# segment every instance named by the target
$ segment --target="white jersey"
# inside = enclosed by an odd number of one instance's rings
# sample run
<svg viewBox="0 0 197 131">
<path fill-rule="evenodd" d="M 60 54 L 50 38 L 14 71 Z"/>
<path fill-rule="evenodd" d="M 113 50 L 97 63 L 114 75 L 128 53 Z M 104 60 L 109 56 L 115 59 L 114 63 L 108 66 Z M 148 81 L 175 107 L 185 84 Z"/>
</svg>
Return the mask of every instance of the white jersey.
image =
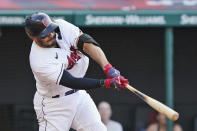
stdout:
<svg viewBox="0 0 197 131">
<path fill-rule="evenodd" d="M 71 90 L 71 88 L 59 85 L 60 80 L 62 76 L 64 70 L 66 70 L 72 75 L 75 77 L 84 77 L 88 67 L 89 61 L 88 57 L 83 54 L 79 51 L 77 50 L 76 43 L 80 33 L 80 29 L 72 24 L 67 22 L 67 21 L 58 19 L 60 20 L 56 20 L 56 22 L 59 26 L 59 27 L 61 33 L 62 39 L 58 39 L 58 34 L 56 34 L 56 39 L 58 44 L 60 48 L 42 48 L 40 47 L 33 41 L 30 54 L 30 65 L 36 81 L 37 92 L 41 95 L 43 96 L 50 97 L 57 95 L 62 95 L 67 91 Z"/>
</svg>

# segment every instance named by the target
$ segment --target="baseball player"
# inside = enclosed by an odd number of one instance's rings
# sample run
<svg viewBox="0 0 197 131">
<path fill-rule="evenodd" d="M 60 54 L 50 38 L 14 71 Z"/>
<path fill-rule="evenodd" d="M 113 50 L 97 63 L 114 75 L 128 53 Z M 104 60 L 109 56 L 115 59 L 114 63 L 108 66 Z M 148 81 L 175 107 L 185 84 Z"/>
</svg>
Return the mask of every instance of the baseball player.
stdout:
<svg viewBox="0 0 197 131">
<path fill-rule="evenodd" d="M 29 58 L 30 58 L 30 65 L 36 81 L 37 90 L 34 97 L 34 106 L 39 124 L 39 131 L 68 131 L 71 127 L 78 131 L 106 131 L 106 128 L 101 121 L 101 118 L 93 101 L 85 89 L 102 88 L 124 88 L 129 81 L 120 75 L 120 72 L 109 63 L 99 45 L 91 36 L 82 32 L 79 28 L 64 20 L 60 19 L 54 21 L 46 14 L 42 12 L 36 12 L 25 18 L 25 30 L 27 34 L 33 41 Z M 87 70 L 89 62 L 89 58 L 81 52 L 82 50 L 85 52 L 100 65 L 107 77 L 107 79 L 99 79 L 83 78 Z"/>
</svg>

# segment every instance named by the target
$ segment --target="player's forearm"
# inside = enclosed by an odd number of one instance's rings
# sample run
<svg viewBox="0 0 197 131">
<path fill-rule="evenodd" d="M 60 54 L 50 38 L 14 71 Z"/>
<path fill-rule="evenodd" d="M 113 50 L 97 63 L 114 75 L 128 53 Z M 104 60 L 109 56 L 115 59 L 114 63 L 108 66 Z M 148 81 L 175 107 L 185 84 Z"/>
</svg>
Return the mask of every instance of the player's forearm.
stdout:
<svg viewBox="0 0 197 131">
<path fill-rule="evenodd" d="M 63 74 L 59 83 L 61 85 L 74 89 L 86 89 L 103 88 L 101 87 L 110 88 L 116 88 L 123 89 L 127 87 L 125 85 L 129 84 L 127 79 L 126 79 L 122 77 L 121 78 L 117 77 L 110 79 L 100 79 L 84 78 L 77 78 L 72 76 L 68 71 L 64 70 Z"/>
<path fill-rule="evenodd" d="M 104 86 L 104 81 L 103 79 L 99 79 L 83 78 L 77 78 L 72 76 L 69 72 L 65 71 L 64 71 L 61 79 L 59 83 L 61 85 L 74 89 L 90 89 L 99 88 Z"/>
<path fill-rule="evenodd" d="M 103 67 L 109 63 L 104 53 L 101 48 L 93 44 L 88 43 L 84 43 L 83 49 L 84 51 L 85 52 L 94 60 L 100 65 L 103 70 L 105 68 Z"/>
</svg>

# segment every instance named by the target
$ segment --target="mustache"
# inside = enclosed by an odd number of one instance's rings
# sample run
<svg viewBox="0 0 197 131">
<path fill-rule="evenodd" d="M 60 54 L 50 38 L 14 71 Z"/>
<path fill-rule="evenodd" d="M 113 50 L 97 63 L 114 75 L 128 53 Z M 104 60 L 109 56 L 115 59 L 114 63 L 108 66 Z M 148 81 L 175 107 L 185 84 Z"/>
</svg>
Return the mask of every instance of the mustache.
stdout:
<svg viewBox="0 0 197 131">
<path fill-rule="evenodd" d="M 56 39 L 56 33 L 52 38 L 47 41 L 48 42 L 54 39 Z"/>
</svg>

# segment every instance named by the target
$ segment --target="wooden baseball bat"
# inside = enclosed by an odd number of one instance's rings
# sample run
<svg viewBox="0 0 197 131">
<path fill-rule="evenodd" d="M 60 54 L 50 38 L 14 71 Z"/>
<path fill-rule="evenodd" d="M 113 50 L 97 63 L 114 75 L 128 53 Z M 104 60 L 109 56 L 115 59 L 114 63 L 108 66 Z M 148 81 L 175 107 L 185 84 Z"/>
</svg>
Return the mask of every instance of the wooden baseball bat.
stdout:
<svg viewBox="0 0 197 131">
<path fill-rule="evenodd" d="M 133 87 L 129 85 L 125 86 L 132 92 L 142 99 L 144 101 L 154 109 L 163 114 L 168 118 L 173 121 L 176 121 L 179 117 L 179 113 L 175 111 L 169 107 L 154 99 L 139 91 Z"/>
</svg>

